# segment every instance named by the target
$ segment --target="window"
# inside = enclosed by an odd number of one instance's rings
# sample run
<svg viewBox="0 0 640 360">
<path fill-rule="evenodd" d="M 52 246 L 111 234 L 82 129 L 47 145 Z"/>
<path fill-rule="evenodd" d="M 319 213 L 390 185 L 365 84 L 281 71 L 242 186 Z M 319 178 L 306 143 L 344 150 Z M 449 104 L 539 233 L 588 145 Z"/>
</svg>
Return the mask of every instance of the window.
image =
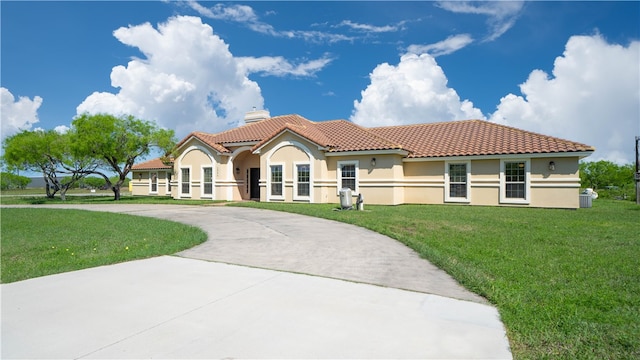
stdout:
<svg viewBox="0 0 640 360">
<path fill-rule="evenodd" d="M 505 194 L 506 198 L 526 199 L 525 188 L 525 162 L 505 162 Z"/>
<path fill-rule="evenodd" d="M 190 169 L 188 168 L 182 168 L 181 171 L 181 194 L 188 195 L 190 195 Z"/>
<path fill-rule="evenodd" d="M 527 204 L 530 202 L 529 175 L 529 169 L 530 165 L 528 160 L 503 160 L 501 168 L 501 202 Z"/>
<path fill-rule="evenodd" d="M 203 194 L 207 195 L 211 195 L 213 191 L 213 176 L 212 167 L 204 167 L 203 170 Z"/>
<path fill-rule="evenodd" d="M 467 198 L 467 179 L 466 164 L 449 164 L 449 175 L 450 187 L 449 191 L 450 193 L 450 197 Z"/>
<path fill-rule="evenodd" d="M 270 179 L 271 193 L 272 196 L 283 196 L 283 173 L 282 169 L 283 169 L 282 165 L 273 165 L 270 167 L 271 173 Z"/>
<path fill-rule="evenodd" d="M 297 179 L 296 177 L 297 185 L 297 197 L 309 197 L 310 193 L 310 164 L 296 164 L 297 174 Z"/>
<path fill-rule="evenodd" d="M 470 185 L 469 181 L 470 173 L 470 162 L 460 163 L 451 163 L 445 162 L 445 201 L 453 201 L 468 202 L 469 200 Z"/>
<path fill-rule="evenodd" d="M 357 174 L 358 170 L 358 162 L 338 162 L 338 191 L 343 188 L 350 188 L 353 192 L 357 194 L 359 189 L 358 188 Z"/>
<path fill-rule="evenodd" d="M 150 174 L 150 192 L 153 193 L 157 193 L 158 189 L 157 187 L 158 183 L 158 178 L 157 173 L 153 172 L 151 173 Z"/>
<path fill-rule="evenodd" d="M 171 172 L 167 172 L 166 175 L 166 193 L 169 194 L 171 193 L 171 182 L 172 176 Z"/>
</svg>

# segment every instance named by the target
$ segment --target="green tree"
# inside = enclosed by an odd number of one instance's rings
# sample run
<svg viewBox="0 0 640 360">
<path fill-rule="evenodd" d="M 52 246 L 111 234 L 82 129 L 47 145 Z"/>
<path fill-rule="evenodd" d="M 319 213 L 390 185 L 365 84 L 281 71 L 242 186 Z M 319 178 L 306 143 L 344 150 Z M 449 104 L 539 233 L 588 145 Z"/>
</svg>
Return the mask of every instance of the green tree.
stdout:
<svg viewBox="0 0 640 360">
<path fill-rule="evenodd" d="M 59 190 L 61 199 L 65 200 L 66 193 L 69 188 L 73 187 L 76 182 L 94 170 L 98 163 L 91 158 L 73 153 L 70 146 L 70 136 L 66 134 L 61 134 L 53 130 L 37 130 L 33 131 L 25 130 L 5 139 L 3 146 L 4 152 L 3 160 L 8 167 L 13 169 L 28 170 L 43 173 L 47 198 L 53 198 Z"/>
<path fill-rule="evenodd" d="M 0 187 L 2 190 L 17 189 L 25 189 L 30 182 L 30 178 L 26 177 L 27 176 L 22 176 L 8 172 L 2 172 L 0 175 Z"/>
<path fill-rule="evenodd" d="M 176 142 L 173 130 L 160 129 L 155 123 L 138 119 L 132 116 L 124 116 L 118 117 L 108 114 L 100 114 L 90 115 L 85 113 L 73 120 L 71 132 L 74 153 L 78 155 L 89 156 L 96 160 L 101 162 L 101 167 L 91 173 L 101 176 L 114 193 L 114 200 L 120 200 L 120 189 L 126 181 L 128 175 L 137 158 L 148 155 L 153 148 L 158 148 L 166 154 L 174 147 Z M 115 181 L 111 179 L 105 170 L 115 173 L 117 177 Z"/>
<path fill-rule="evenodd" d="M 88 187 L 95 189 L 99 189 L 104 187 L 106 184 L 106 182 L 102 177 L 88 176 L 87 177 L 83 179 L 83 184 Z"/>
<path fill-rule="evenodd" d="M 615 198 L 624 199 L 628 197 L 630 193 L 634 193 L 634 173 L 635 169 L 633 164 L 619 165 L 609 161 L 602 160 L 595 162 L 584 162 L 580 163 L 580 170 L 581 186 L 587 188 L 592 188 L 599 191 L 599 195 L 605 198 Z"/>
</svg>

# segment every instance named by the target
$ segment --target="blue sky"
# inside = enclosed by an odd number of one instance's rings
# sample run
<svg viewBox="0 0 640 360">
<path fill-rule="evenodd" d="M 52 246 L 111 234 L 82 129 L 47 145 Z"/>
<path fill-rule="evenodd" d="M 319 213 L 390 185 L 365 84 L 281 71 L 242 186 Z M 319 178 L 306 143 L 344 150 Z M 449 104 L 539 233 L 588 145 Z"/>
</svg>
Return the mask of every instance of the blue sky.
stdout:
<svg viewBox="0 0 640 360">
<path fill-rule="evenodd" d="M 84 112 L 127 113 L 175 130 L 180 138 L 195 130 L 216 132 L 240 125 L 245 112 L 255 107 L 268 109 L 272 116 L 297 113 L 311 120 L 347 119 L 364 126 L 382 126 L 478 118 L 595 145 L 598 151 L 588 160 L 606 159 L 625 164 L 633 161 L 634 134 L 640 136 L 640 2 L 358 2 L 193 2 L 189 1 L 91 2 L 27 2 L 1 1 L 1 61 L 2 139 L 22 129 L 66 129 L 77 114 Z"/>
</svg>

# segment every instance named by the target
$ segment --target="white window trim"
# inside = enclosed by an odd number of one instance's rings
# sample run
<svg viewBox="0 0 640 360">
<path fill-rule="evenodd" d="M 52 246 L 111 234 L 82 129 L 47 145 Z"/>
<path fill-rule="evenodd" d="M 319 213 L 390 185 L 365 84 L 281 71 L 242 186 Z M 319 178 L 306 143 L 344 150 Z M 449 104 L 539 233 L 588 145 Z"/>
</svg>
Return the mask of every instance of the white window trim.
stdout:
<svg viewBox="0 0 640 360">
<path fill-rule="evenodd" d="M 355 191 L 352 195 L 359 195 L 359 160 L 350 160 L 348 161 L 338 161 L 337 164 L 337 191 L 336 195 L 339 195 L 341 189 L 342 183 L 342 167 L 345 165 L 355 165 Z"/>
<path fill-rule="evenodd" d="M 531 200 L 530 161 L 531 163 L 530 159 L 522 158 L 518 159 L 514 158 L 515 159 L 500 159 L 500 203 L 509 204 L 522 204 L 526 205 L 530 204 Z M 514 162 L 525 162 L 525 199 L 507 198 L 506 195 L 506 187 L 505 164 L 507 163 L 511 163 Z"/>
<path fill-rule="evenodd" d="M 171 194 L 171 173 L 172 175 L 171 171 L 166 171 L 165 174 L 165 178 L 166 182 L 165 184 L 166 190 L 166 194 Z"/>
<path fill-rule="evenodd" d="M 149 194 L 158 194 L 159 179 L 158 172 L 151 171 L 148 173 L 149 187 Z M 156 176 L 156 191 L 154 191 L 152 190 L 153 174 L 157 175 Z"/>
<path fill-rule="evenodd" d="M 312 172 L 311 163 L 307 161 L 302 161 L 298 162 L 293 162 L 293 174 L 294 180 L 293 178 L 294 183 L 293 190 L 293 199 L 301 201 L 311 201 L 311 195 L 313 191 L 313 176 Z M 298 196 L 298 165 L 309 165 L 309 196 Z"/>
<path fill-rule="evenodd" d="M 180 168 L 178 185 L 179 187 L 178 191 L 180 197 L 191 197 L 191 193 L 193 178 L 193 173 L 191 165 L 186 165 L 188 166 L 181 166 Z M 183 192 L 182 170 L 184 169 L 188 169 L 189 171 L 189 184 L 188 188 L 189 190 L 188 194 Z"/>
<path fill-rule="evenodd" d="M 213 165 L 209 164 L 207 165 L 202 165 L 201 168 L 201 174 L 200 189 L 201 195 L 200 193 L 201 198 L 206 199 L 212 199 L 214 198 L 215 188 L 214 184 L 215 172 L 215 168 Z M 210 194 L 206 194 L 205 191 L 205 178 L 204 169 L 207 168 L 211 168 L 212 174 L 211 181 L 212 189 L 212 193 Z"/>
<path fill-rule="evenodd" d="M 267 167 L 267 200 L 269 201 L 273 200 L 284 201 L 285 199 L 286 188 L 285 185 L 285 176 L 286 172 L 285 163 L 281 162 L 270 162 Z M 281 180 L 282 188 L 282 195 L 272 195 L 271 187 L 272 183 L 272 166 L 281 166 L 282 172 L 282 182 Z"/>
<path fill-rule="evenodd" d="M 450 202 L 471 203 L 471 161 L 445 161 L 445 171 L 444 175 L 445 185 L 445 202 Z M 467 196 L 463 198 L 464 197 L 450 197 L 450 180 L 449 171 L 450 165 L 455 165 L 458 164 L 466 164 L 466 192 Z"/>
</svg>

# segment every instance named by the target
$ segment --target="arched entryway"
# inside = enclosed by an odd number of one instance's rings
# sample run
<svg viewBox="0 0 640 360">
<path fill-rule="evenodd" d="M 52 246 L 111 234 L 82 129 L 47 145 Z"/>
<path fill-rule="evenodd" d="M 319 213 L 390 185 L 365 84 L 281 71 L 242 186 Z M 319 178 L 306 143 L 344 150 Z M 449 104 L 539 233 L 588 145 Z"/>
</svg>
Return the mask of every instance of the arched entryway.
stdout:
<svg viewBox="0 0 640 360">
<path fill-rule="evenodd" d="M 231 160 L 231 165 L 233 168 L 233 179 L 237 185 L 234 194 L 234 199 L 243 200 L 260 200 L 260 189 L 259 185 L 260 177 L 260 159 L 259 155 L 252 154 L 249 147 L 246 147 L 235 150 Z"/>
</svg>

